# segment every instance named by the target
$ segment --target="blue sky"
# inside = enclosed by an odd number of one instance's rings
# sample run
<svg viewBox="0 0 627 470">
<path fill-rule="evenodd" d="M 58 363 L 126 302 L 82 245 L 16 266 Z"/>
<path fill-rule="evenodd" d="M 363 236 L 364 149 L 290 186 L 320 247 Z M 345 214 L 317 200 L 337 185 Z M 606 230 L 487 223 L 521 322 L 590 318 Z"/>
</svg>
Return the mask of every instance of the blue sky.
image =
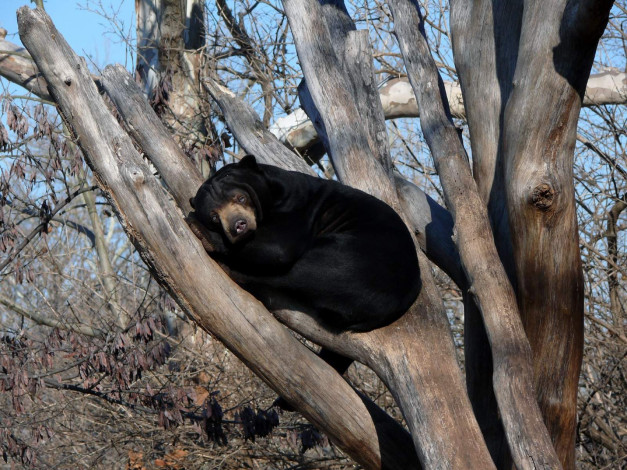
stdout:
<svg viewBox="0 0 627 470">
<path fill-rule="evenodd" d="M 103 0 L 99 1 L 87 0 L 44 0 L 44 6 L 57 28 L 75 51 L 80 55 L 88 57 L 97 67 L 103 67 L 108 64 L 117 62 L 131 68 L 130 57 L 121 35 L 135 35 L 134 0 Z M 0 0 L 0 26 L 8 31 L 7 40 L 21 45 L 17 27 L 16 14 L 17 9 L 24 5 L 35 7 L 29 0 Z M 117 32 L 112 24 L 98 12 L 117 19 Z"/>
</svg>

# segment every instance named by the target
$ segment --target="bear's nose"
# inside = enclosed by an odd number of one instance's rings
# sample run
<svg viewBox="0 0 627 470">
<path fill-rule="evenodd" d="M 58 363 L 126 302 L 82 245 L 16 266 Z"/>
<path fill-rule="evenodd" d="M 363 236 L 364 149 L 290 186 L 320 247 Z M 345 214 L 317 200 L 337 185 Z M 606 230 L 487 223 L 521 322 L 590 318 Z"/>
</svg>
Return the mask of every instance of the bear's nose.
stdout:
<svg viewBox="0 0 627 470">
<path fill-rule="evenodd" d="M 243 219 L 240 219 L 236 221 L 234 226 L 237 234 L 239 234 L 245 231 L 247 226 L 247 222 Z"/>
</svg>

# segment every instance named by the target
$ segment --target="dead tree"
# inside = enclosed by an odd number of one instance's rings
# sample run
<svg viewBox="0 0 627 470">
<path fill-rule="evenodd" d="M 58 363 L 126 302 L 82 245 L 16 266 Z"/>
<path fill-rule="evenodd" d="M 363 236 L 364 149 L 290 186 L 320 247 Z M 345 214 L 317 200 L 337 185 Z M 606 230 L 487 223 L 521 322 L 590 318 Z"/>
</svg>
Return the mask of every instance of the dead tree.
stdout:
<svg viewBox="0 0 627 470">
<path fill-rule="evenodd" d="M 572 158 L 577 118 L 597 42 L 605 25 L 612 2 L 514 2 L 471 2 L 452 5 L 454 48 L 471 133 L 474 173 L 451 118 L 444 88 L 428 49 L 418 3 L 406 0 L 390 0 L 398 41 L 421 114 L 421 124 L 443 185 L 448 212 L 425 197 L 415 186 L 393 175 L 385 137 L 384 114 L 377 98 L 367 35 L 356 30 L 342 2 L 283 1 L 305 78 L 300 101 L 314 124 L 341 180 L 383 199 L 398 211 L 416 236 L 422 275 L 422 292 L 408 314 L 389 327 L 361 334 L 327 332 L 300 311 L 273 312 L 280 320 L 309 339 L 370 366 L 386 382 L 404 414 L 412 437 L 380 409 L 360 397 L 343 379 L 296 340 L 256 300 L 236 286 L 207 255 L 180 215 L 189 211 L 188 201 L 202 178 L 174 143 L 129 76 L 121 68 L 107 67 L 99 83 L 115 104 L 133 139 L 158 170 L 179 208 L 147 169 L 127 132 L 116 122 L 100 96 L 84 62 L 74 54 L 42 10 L 19 9 L 20 34 L 69 127 L 73 130 L 102 189 L 106 192 L 125 229 L 156 278 L 198 325 L 212 332 L 261 377 L 366 468 L 417 468 L 416 455 L 424 468 L 489 468 L 506 466 L 509 454 L 518 469 L 573 467 L 576 387 L 581 357 L 582 291 L 572 184 Z M 254 113 L 210 74 L 204 82 L 242 148 L 267 162 L 308 172 L 308 166 L 267 131 Z M 466 359 L 469 400 L 462 381 L 442 304 L 423 252 L 450 275 L 467 295 Z"/>
</svg>

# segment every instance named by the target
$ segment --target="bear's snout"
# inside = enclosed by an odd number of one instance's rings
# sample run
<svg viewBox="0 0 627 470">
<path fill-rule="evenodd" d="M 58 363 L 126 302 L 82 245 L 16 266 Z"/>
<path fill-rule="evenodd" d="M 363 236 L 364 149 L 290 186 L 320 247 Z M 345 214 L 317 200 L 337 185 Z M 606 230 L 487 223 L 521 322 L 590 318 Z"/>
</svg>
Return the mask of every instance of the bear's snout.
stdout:
<svg viewBox="0 0 627 470">
<path fill-rule="evenodd" d="M 236 233 L 239 234 L 243 233 L 246 229 L 248 224 L 247 224 L 246 220 L 242 219 L 240 219 L 235 222 L 234 227 Z"/>
<path fill-rule="evenodd" d="M 226 234 L 231 243 L 238 243 L 248 239 L 251 234 L 255 231 L 256 227 L 255 219 L 250 217 L 249 214 L 243 213 L 241 211 L 237 211 L 240 213 L 231 214 L 231 216 L 223 220 L 223 227 Z"/>
</svg>

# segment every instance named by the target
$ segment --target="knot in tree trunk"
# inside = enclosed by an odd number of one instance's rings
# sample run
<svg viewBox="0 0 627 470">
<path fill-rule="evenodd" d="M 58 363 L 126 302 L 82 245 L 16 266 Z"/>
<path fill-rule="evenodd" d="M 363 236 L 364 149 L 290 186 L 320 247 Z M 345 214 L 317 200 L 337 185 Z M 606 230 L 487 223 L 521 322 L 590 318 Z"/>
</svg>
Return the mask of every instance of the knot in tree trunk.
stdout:
<svg viewBox="0 0 627 470">
<path fill-rule="evenodd" d="M 556 191 L 552 186 L 546 183 L 542 183 L 535 187 L 531 193 L 530 202 L 536 208 L 541 211 L 548 211 L 551 207 L 553 203 L 555 196 Z"/>
</svg>

